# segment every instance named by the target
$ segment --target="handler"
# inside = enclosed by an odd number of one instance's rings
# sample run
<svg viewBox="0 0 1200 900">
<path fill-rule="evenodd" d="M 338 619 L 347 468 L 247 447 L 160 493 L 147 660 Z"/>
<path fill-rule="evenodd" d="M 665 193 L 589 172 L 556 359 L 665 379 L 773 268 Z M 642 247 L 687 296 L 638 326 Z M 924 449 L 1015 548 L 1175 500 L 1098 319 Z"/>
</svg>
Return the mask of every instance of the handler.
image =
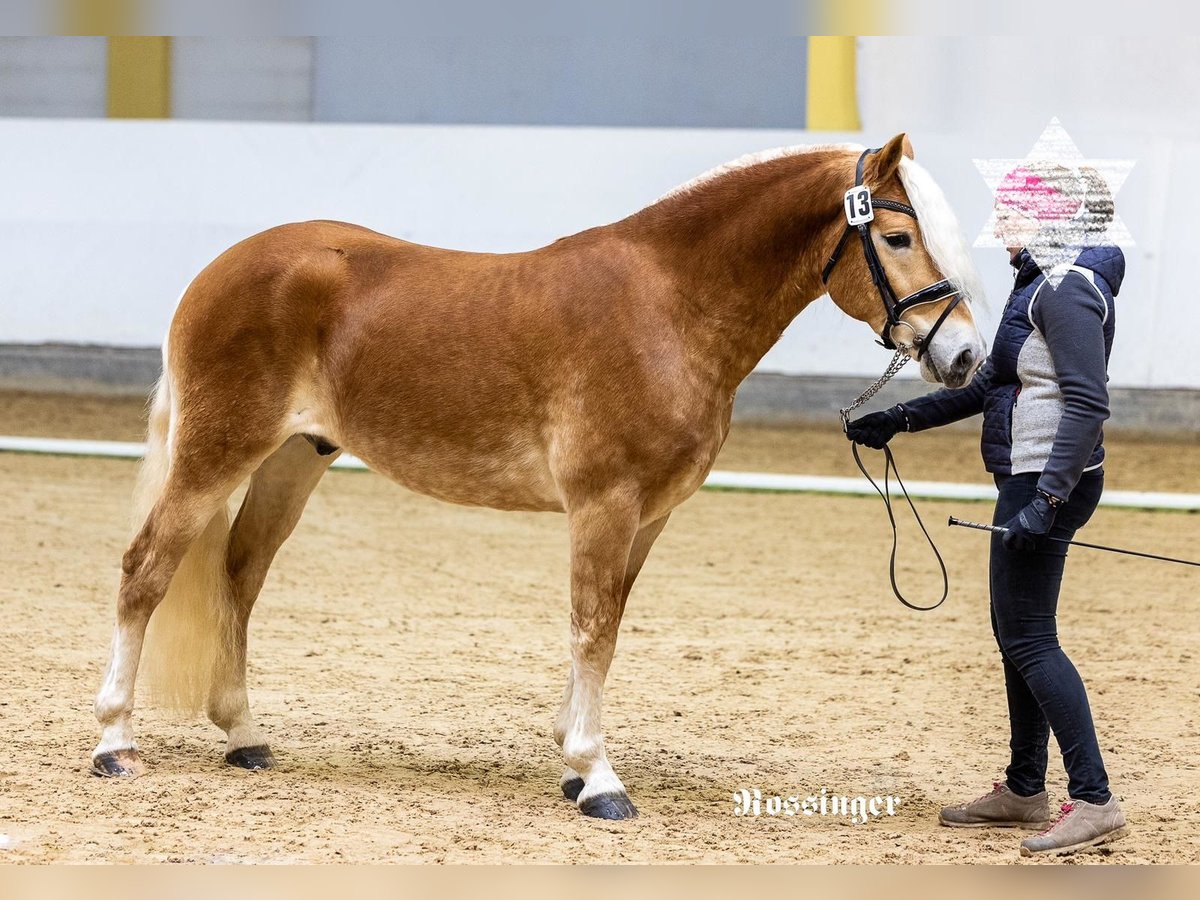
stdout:
<svg viewBox="0 0 1200 900">
<path fill-rule="evenodd" d="M 944 389 L 850 422 L 848 438 L 878 450 L 898 432 L 926 430 L 983 413 L 982 454 L 1000 492 L 992 523 L 1008 527 L 1007 534 L 993 534 L 990 551 L 990 601 L 992 628 L 1002 655 L 1011 730 L 1011 759 L 1004 781 L 976 800 L 942 809 L 939 822 L 950 827 L 1004 826 L 1035 829 L 1048 825 L 1050 817 L 1045 781 L 1050 730 L 1054 732 L 1066 768 L 1070 800 L 1050 828 L 1021 842 L 1020 855 L 1071 853 L 1124 835 L 1125 818 L 1109 787 L 1084 684 L 1057 640 L 1056 612 L 1067 547 L 1046 537 L 1069 539 L 1090 519 L 1103 490 L 1102 424 L 1108 416 L 1107 365 L 1114 334 L 1114 300 L 1124 275 L 1124 257 L 1117 246 L 1090 246 L 1113 218 L 1111 194 L 1095 170 L 1074 171 L 1049 164 L 1035 164 L 1012 171 L 997 189 L 997 234 L 1008 246 L 1015 279 L 989 357 L 965 389 Z"/>
</svg>

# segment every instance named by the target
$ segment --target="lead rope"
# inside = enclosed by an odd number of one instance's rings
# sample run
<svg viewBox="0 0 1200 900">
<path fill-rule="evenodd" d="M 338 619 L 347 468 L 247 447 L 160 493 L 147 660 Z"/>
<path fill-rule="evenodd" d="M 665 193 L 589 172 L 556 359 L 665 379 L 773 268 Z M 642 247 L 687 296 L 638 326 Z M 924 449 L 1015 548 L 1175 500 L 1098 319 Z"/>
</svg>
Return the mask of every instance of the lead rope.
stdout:
<svg viewBox="0 0 1200 900">
<path fill-rule="evenodd" d="M 883 500 L 892 531 L 893 539 L 889 564 L 889 575 L 894 595 L 905 607 L 917 611 L 928 611 L 938 608 L 948 597 L 948 573 L 942 557 L 924 524 L 901 478 L 890 447 L 886 444 L 883 449 L 885 464 L 882 490 L 861 461 L 857 443 L 852 443 L 852 455 L 859 470 Z M 896 561 L 898 546 L 898 530 L 890 495 L 890 474 L 895 474 L 896 480 L 939 565 L 943 581 L 943 591 L 940 599 L 931 606 L 919 606 L 909 601 L 900 591 L 896 577 Z M 844 432 L 848 432 L 849 415 L 868 401 L 903 368 L 909 359 L 906 348 L 899 348 L 882 375 L 853 402 L 848 407 L 839 409 Z"/>
</svg>

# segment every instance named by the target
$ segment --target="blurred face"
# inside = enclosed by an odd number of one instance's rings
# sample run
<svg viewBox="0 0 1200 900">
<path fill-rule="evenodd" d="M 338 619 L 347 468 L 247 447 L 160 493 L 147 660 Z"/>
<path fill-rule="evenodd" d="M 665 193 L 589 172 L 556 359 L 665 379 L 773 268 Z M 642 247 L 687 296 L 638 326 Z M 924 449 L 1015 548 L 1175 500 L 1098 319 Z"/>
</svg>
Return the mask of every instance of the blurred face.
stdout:
<svg viewBox="0 0 1200 900">
<path fill-rule="evenodd" d="M 996 214 L 995 235 L 1008 249 L 1012 257 L 1033 241 L 1039 230 L 1038 220 L 1013 207 L 998 202 L 995 207 Z"/>
</svg>

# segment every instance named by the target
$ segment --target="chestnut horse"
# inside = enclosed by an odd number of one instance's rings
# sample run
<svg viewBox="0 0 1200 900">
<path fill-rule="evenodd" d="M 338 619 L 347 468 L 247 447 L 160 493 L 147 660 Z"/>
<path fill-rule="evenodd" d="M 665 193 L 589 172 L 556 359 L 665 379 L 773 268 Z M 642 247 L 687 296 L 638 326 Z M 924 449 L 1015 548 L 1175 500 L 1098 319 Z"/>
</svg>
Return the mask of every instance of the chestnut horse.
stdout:
<svg viewBox="0 0 1200 900">
<path fill-rule="evenodd" d="M 343 448 L 389 479 L 445 501 L 504 509 L 566 512 L 570 539 L 571 665 L 554 733 L 567 766 L 560 788 L 586 815 L 617 819 L 637 814 L 605 755 L 600 700 L 629 591 L 672 510 L 701 487 L 728 432 L 735 390 L 794 317 L 825 290 L 821 272 L 848 224 L 842 196 L 854 183 L 860 148 L 825 145 L 760 153 L 712 171 L 622 221 L 578 233 L 531 252 L 491 255 L 420 246 L 347 224 L 321 221 L 281 226 L 245 240 L 220 256 L 195 279 L 180 301 L 163 348 L 164 371 L 152 404 L 147 455 L 140 480 L 140 527 L 124 556 L 110 661 L 94 707 L 103 732 L 92 765 L 101 775 L 137 775 L 143 771 L 132 728 L 135 681 L 145 640 L 147 676 L 168 701 L 199 707 L 228 735 L 226 762 L 251 769 L 271 767 L 274 758 L 250 714 L 245 681 L 247 623 L 272 559 L 298 521 L 311 491 Z M 879 208 L 869 233 L 898 298 L 946 277 L 968 302 L 978 279 L 944 196 L 899 135 L 866 160 L 863 178 L 876 197 L 912 204 L 918 218 Z M 966 301 L 955 308 L 919 356 L 925 377 L 955 387 L 967 382 L 986 352 Z M 830 276 L 828 291 L 841 310 L 881 332 L 887 319 L 856 241 Z M 910 334 L 927 334 L 949 297 L 906 311 Z M 248 479 L 248 491 L 231 525 L 226 501 Z"/>
</svg>

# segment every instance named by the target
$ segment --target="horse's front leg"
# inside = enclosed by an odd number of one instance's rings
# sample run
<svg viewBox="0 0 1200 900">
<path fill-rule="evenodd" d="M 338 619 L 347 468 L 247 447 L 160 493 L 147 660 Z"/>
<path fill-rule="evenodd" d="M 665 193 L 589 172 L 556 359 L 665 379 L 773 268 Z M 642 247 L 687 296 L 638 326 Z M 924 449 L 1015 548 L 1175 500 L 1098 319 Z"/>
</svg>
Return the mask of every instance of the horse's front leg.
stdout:
<svg viewBox="0 0 1200 900">
<path fill-rule="evenodd" d="M 655 541 L 667 523 L 670 513 L 643 526 L 637 532 L 633 542 L 626 568 L 621 603 L 621 613 L 622 617 L 632 588 Z M 560 787 L 565 797 L 572 802 L 577 801 L 585 783 L 574 769 L 567 767 L 560 781 Z M 562 702 L 563 716 L 571 701 L 574 680 L 573 672 L 569 674 Z M 556 737 L 561 748 L 563 741 L 563 734 L 556 731 Z"/>
<path fill-rule="evenodd" d="M 601 723 L 601 706 L 604 681 L 612 658 L 626 593 L 625 581 L 632 548 L 639 531 L 640 505 L 611 498 L 590 501 L 569 510 L 572 615 L 571 626 L 572 668 L 555 732 L 569 770 L 583 781 L 577 796 L 578 808 L 586 815 L 608 819 L 630 818 L 637 814 L 622 784 L 607 761 Z"/>
</svg>

